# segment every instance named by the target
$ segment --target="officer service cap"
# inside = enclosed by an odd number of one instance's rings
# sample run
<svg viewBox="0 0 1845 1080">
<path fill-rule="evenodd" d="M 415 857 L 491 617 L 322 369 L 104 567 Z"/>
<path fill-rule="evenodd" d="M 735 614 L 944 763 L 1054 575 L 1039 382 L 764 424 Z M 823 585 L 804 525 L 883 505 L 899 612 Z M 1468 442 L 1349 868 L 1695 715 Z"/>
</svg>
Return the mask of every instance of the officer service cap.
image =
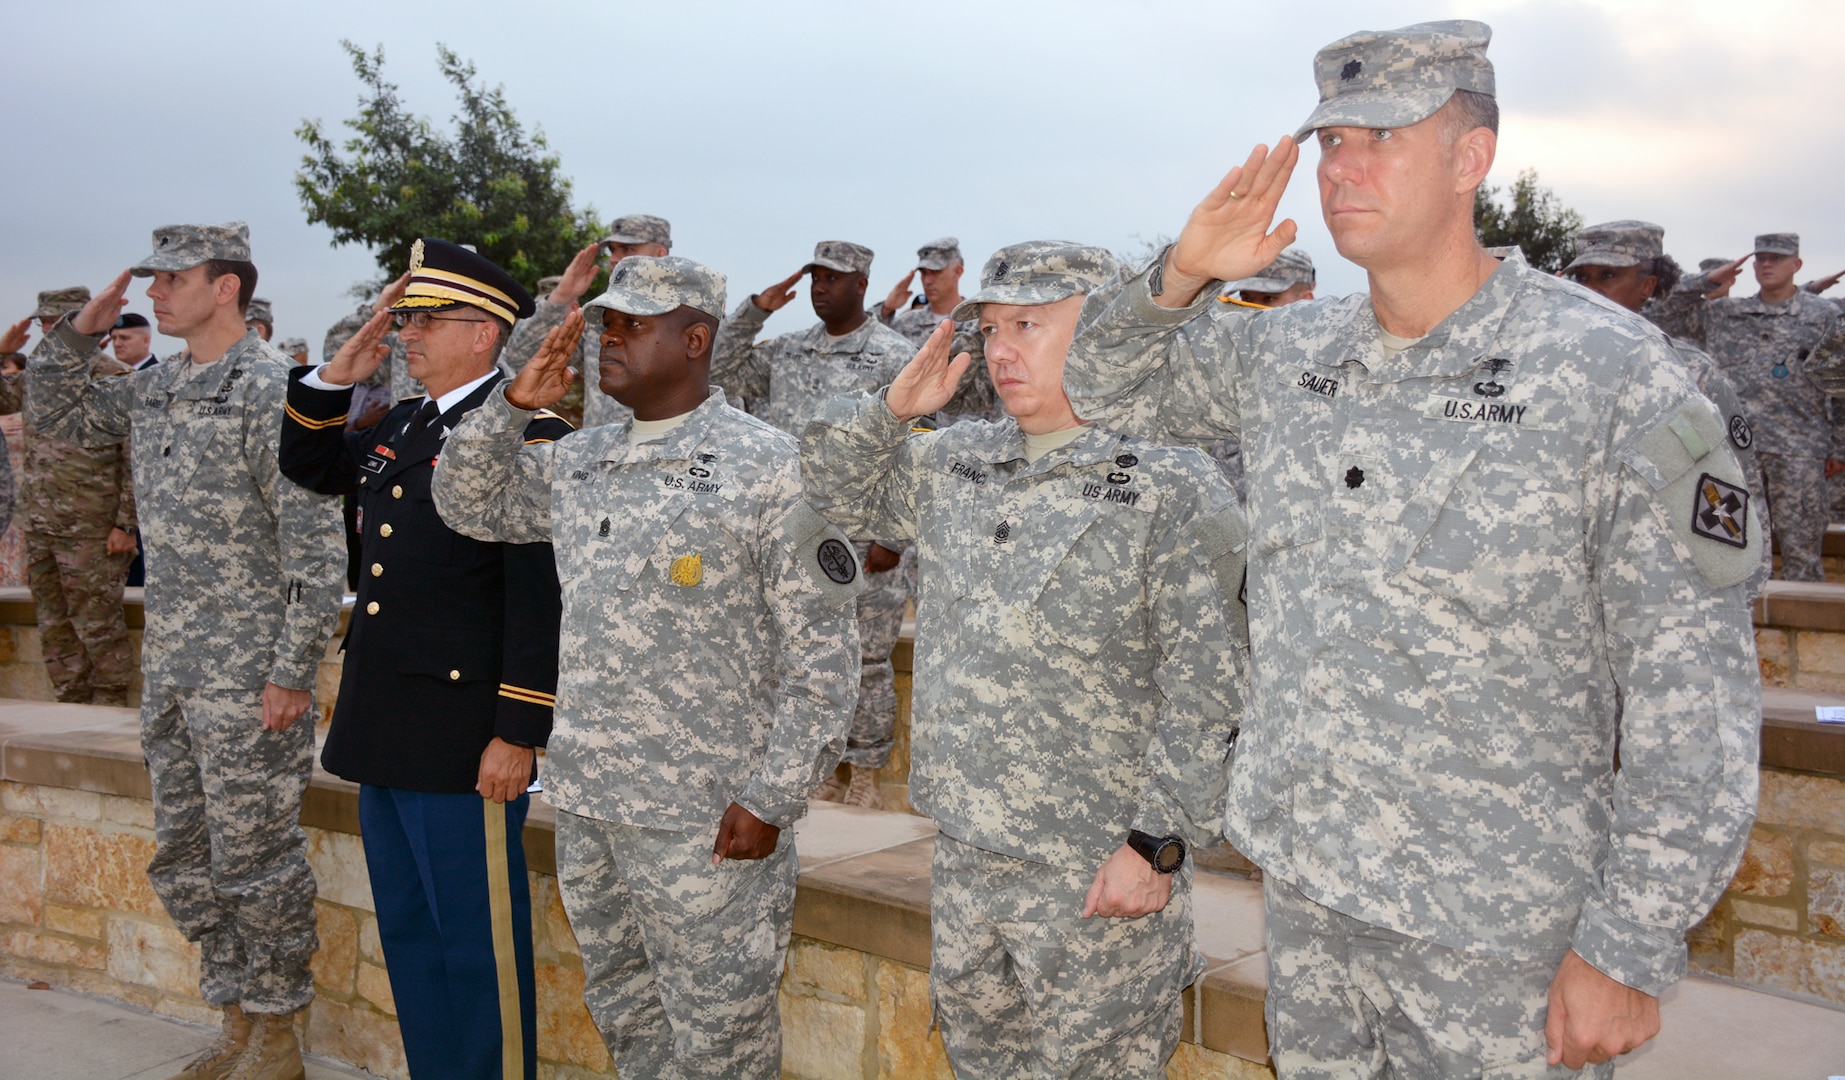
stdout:
<svg viewBox="0 0 1845 1080">
<path fill-rule="evenodd" d="M 153 251 L 130 270 L 135 277 L 148 277 L 160 271 L 183 271 L 213 260 L 251 262 L 248 225 L 241 221 L 216 224 L 185 224 L 164 226 L 153 230 Z"/>
<path fill-rule="evenodd" d="M 1486 53 L 1492 30 L 1486 24 L 1471 20 L 1448 20 L 1417 24 L 1390 31 L 1360 31 L 1328 45 L 1315 54 L 1314 69 L 1320 95 L 1319 105 L 1295 134 L 1296 142 L 1325 127 L 1405 128 L 1432 116 L 1460 89 L 1496 97 L 1495 71 Z"/>
<path fill-rule="evenodd" d="M 56 318 L 70 312 L 79 310 L 92 299 L 91 289 L 82 285 L 64 288 L 42 291 L 37 294 L 37 306 L 31 317 L 36 318 Z"/>
<path fill-rule="evenodd" d="M 404 296 L 390 307 L 392 311 L 436 311 L 472 305 L 510 323 L 532 315 L 535 310 L 534 300 L 526 289 L 490 260 L 456 243 L 435 238 L 421 238 L 412 245 L 408 282 Z"/>
<path fill-rule="evenodd" d="M 1794 233 L 1770 233 L 1758 235 L 1755 239 L 1753 254 L 1772 254 L 1799 257 L 1799 236 Z"/>
<path fill-rule="evenodd" d="M 843 273 L 867 273 L 874 257 L 874 251 L 861 245 L 844 241 L 823 241 L 816 244 L 812 260 L 802 270 L 808 271 L 817 266 Z"/>
<path fill-rule="evenodd" d="M 1065 241 L 1032 241 L 1001 248 L 992 255 L 982 269 L 980 291 L 958 304 L 951 316 L 956 322 L 977 318 L 983 304 L 990 303 L 1025 306 L 1050 304 L 1075 295 L 1091 293 L 1115 276 L 1120 264 L 1108 249 Z"/>
<path fill-rule="evenodd" d="M 137 313 L 127 312 L 119 316 L 112 329 L 148 328 L 150 324 L 146 317 Z"/>
<path fill-rule="evenodd" d="M 637 214 L 617 218 L 611 223 L 609 235 L 605 236 L 600 243 L 606 245 L 611 243 L 632 244 L 658 243 L 670 250 L 672 245 L 669 221 L 663 218 L 651 215 Z"/>
<path fill-rule="evenodd" d="M 253 297 L 245 310 L 245 322 L 261 322 L 273 327 L 274 321 L 272 306 L 270 301 L 266 299 Z"/>
<path fill-rule="evenodd" d="M 1653 223 L 1636 220 L 1622 220 L 1590 226 L 1579 230 L 1573 237 L 1576 255 L 1565 271 L 1588 266 L 1621 267 L 1635 266 L 1659 258 L 1663 253 L 1663 227 Z"/>
<path fill-rule="evenodd" d="M 1316 271 L 1309 254 L 1300 248 L 1287 248 L 1268 266 L 1252 277 L 1228 283 L 1224 288 L 1225 293 L 1248 291 L 1271 294 L 1284 292 L 1295 285 L 1315 285 Z"/>
<path fill-rule="evenodd" d="M 721 320 L 725 313 L 727 281 L 725 274 L 688 259 L 677 257 L 632 256 L 619 262 L 611 271 L 606 291 L 584 306 L 588 309 L 608 309 L 641 316 L 663 315 L 686 305 Z"/>
<path fill-rule="evenodd" d="M 957 237 L 948 236 L 929 242 L 918 249 L 918 270 L 939 271 L 964 260 Z"/>
</svg>

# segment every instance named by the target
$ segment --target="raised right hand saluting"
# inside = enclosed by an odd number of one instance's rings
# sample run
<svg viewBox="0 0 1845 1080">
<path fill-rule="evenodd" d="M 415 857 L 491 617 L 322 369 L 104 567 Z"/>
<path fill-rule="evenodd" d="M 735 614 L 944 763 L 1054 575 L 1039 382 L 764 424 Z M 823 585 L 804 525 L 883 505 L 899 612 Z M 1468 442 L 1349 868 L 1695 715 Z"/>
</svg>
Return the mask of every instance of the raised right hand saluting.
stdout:
<svg viewBox="0 0 1845 1080">
<path fill-rule="evenodd" d="M 586 321 L 579 307 L 572 302 L 562 323 L 548 333 L 535 353 L 505 390 L 507 403 L 518 409 L 535 410 L 554 404 L 565 396 L 574 378 L 574 372 L 571 367 Z"/>
<path fill-rule="evenodd" d="M 913 358 L 897 376 L 886 392 L 885 403 L 895 417 L 905 421 L 935 412 L 943 408 L 954 395 L 971 362 L 971 353 L 965 352 L 949 357 L 955 325 L 951 320 L 942 320 Z"/>
<path fill-rule="evenodd" d="M 1292 138 L 1284 136 L 1272 151 L 1258 143 L 1243 165 L 1232 168 L 1214 189 L 1196 206 L 1177 240 L 1168 253 L 1164 272 L 1165 290 L 1156 300 L 1163 307 L 1185 307 L 1211 280 L 1235 280 L 1251 276 L 1270 264 L 1296 237 L 1297 225 L 1286 218 L 1270 232 L 1270 226 L 1300 153 Z"/>
<path fill-rule="evenodd" d="M 78 333 L 90 336 L 104 334 L 113 328 L 127 302 L 125 295 L 131 281 L 131 272 L 125 270 L 107 286 L 93 297 L 71 320 L 71 325 Z"/>
<path fill-rule="evenodd" d="M 751 302 L 762 311 L 774 312 L 785 306 L 795 298 L 794 287 L 807 272 L 804 267 L 792 275 L 769 287 L 751 298 Z"/>
</svg>

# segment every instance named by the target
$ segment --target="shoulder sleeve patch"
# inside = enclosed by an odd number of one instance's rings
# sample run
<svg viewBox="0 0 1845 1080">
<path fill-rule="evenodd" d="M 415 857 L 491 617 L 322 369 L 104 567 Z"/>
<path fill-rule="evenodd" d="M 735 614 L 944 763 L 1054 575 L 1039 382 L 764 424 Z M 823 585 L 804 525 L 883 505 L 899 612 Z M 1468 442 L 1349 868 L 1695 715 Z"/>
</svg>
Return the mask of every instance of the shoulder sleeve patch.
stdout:
<svg viewBox="0 0 1845 1080">
<path fill-rule="evenodd" d="M 803 500 L 783 520 L 781 527 L 798 571 L 817 586 L 822 595 L 836 602 L 855 599 L 865 586 L 854 549 L 843 533 Z"/>
<path fill-rule="evenodd" d="M 1748 580 L 1762 564 L 1762 542 L 1759 515 L 1752 512 L 1751 498 L 1741 466 L 1729 448 L 1724 425 L 1711 406 L 1701 398 L 1687 402 L 1617 455 L 1650 487 L 1655 508 L 1690 555 L 1699 574 L 1712 588 L 1727 588 Z"/>
<path fill-rule="evenodd" d="M 1231 613 L 1236 622 L 1234 632 L 1243 644 L 1247 644 L 1246 584 L 1247 580 L 1247 530 L 1246 519 L 1240 506 L 1231 503 L 1194 520 L 1192 528 L 1201 552 L 1222 595 L 1234 603 Z"/>
</svg>

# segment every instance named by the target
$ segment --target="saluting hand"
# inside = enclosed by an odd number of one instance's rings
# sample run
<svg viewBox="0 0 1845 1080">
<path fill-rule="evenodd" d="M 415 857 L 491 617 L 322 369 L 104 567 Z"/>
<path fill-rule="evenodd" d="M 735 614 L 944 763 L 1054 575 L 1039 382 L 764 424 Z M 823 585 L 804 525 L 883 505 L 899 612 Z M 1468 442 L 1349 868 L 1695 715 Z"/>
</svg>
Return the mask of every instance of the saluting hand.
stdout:
<svg viewBox="0 0 1845 1080">
<path fill-rule="evenodd" d="M 390 347 L 382 341 L 391 328 L 393 315 L 387 309 L 375 313 L 336 353 L 325 365 L 319 377 L 328 382 L 339 385 L 353 385 L 369 377 L 390 353 Z"/>
<path fill-rule="evenodd" d="M 119 276 L 91 299 L 81 310 L 71 317 L 71 325 L 78 333 L 93 336 L 108 332 L 114 325 L 127 301 L 125 295 L 131 280 L 131 273 L 125 269 Z"/>
<path fill-rule="evenodd" d="M 551 405 L 565 396 L 575 376 L 571 366 L 586 325 L 585 319 L 579 307 L 572 302 L 562 323 L 547 334 L 537 351 L 507 388 L 505 394 L 507 402 L 516 408 L 534 410 Z"/>
<path fill-rule="evenodd" d="M 916 271 L 913 267 L 891 291 L 881 306 L 881 310 L 886 318 L 893 316 L 902 308 L 911 302 L 912 294 L 912 285 Z"/>
<path fill-rule="evenodd" d="M 885 400 L 893 415 L 905 421 L 940 410 L 951 400 L 971 362 L 971 353 L 964 352 L 949 358 L 955 326 L 951 320 L 942 320 L 914 357 L 898 375 L 886 391 Z"/>
<path fill-rule="evenodd" d="M 376 313 L 388 311 L 392 305 L 402 298 L 407 290 L 410 275 L 407 271 L 387 285 L 372 305 L 372 310 Z"/>
<path fill-rule="evenodd" d="M 578 301 L 588 289 L 598 270 L 597 260 L 600 250 L 600 243 L 591 243 L 577 252 L 562 274 L 559 283 L 547 297 L 551 302 L 557 304 L 566 304 Z"/>
<path fill-rule="evenodd" d="M 1735 284 L 1742 268 L 1752 257 L 1751 253 L 1711 270 L 1706 276 L 1711 285 L 1727 289 Z"/>
<path fill-rule="evenodd" d="M 1819 293 L 1825 292 L 1836 286 L 1845 276 L 1845 271 L 1841 271 L 1827 277 L 1816 279 L 1810 283 L 1812 291 Z"/>
<path fill-rule="evenodd" d="M 772 854 L 778 843 L 780 828 L 764 822 L 739 804 L 732 802 L 722 817 L 714 845 L 712 864 L 717 865 L 725 858 L 744 860 L 760 859 Z"/>
<path fill-rule="evenodd" d="M 794 287 L 806 273 L 805 266 L 787 278 L 765 289 L 751 298 L 751 302 L 761 310 L 773 312 L 785 306 L 795 298 Z"/>
<path fill-rule="evenodd" d="M 530 787 L 535 749 L 516 746 L 495 736 L 482 754 L 477 782 L 477 793 L 498 804 L 515 800 Z"/>
<path fill-rule="evenodd" d="M 0 334 L 0 353 L 14 353 L 22 351 L 29 337 L 32 316 L 28 316 L 7 328 L 4 334 Z"/>
<path fill-rule="evenodd" d="M 1203 287 L 1214 279 L 1233 280 L 1251 276 L 1272 262 L 1296 237 L 1297 225 L 1286 218 L 1270 232 L 1270 226 L 1300 153 L 1292 138 L 1284 136 L 1272 151 L 1258 143 L 1244 164 L 1233 168 L 1195 208 L 1167 257 L 1164 272 L 1165 290 L 1156 300 L 1161 306 L 1175 308 L 1189 304 Z"/>
</svg>

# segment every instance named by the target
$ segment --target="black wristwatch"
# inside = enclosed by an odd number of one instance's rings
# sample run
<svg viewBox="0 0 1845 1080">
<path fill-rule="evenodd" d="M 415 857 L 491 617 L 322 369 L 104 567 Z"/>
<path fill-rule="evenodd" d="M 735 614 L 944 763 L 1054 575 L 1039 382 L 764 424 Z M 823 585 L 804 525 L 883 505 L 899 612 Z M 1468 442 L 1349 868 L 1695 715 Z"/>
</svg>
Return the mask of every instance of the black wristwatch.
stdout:
<svg viewBox="0 0 1845 1080">
<path fill-rule="evenodd" d="M 1162 874 L 1172 874 L 1183 865 L 1186 855 L 1186 846 L 1183 840 L 1176 836 L 1158 837 L 1136 830 L 1130 830 L 1127 845 L 1148 861 L 1155 871 Z"/>
</svg>

